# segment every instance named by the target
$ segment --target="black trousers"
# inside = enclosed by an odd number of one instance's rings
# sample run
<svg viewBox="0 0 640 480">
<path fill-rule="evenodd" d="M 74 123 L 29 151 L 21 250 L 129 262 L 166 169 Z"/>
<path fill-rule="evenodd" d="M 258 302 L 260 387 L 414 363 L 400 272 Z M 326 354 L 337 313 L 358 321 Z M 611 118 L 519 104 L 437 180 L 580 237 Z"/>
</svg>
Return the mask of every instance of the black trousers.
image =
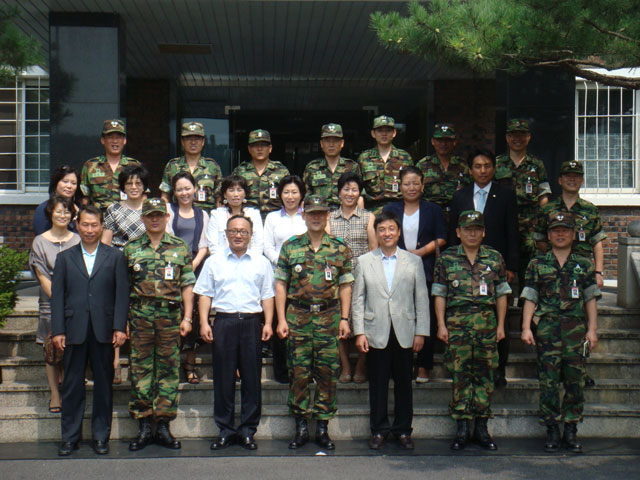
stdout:
<svg viewBox="0 0 640 480">
<path fill-rule="evenodd" d="M 412 392 L 412 371 L 413 353 L 412 348 L 402 348 L 398 342 L 392 326 L 387 346 L 383 349 L 370 348 L 367 357 L 367 372 L 369 379 L 370 425 L 372 434 L 386 434 L 391 432 L 396 435 L 411 434 L 412 430 L 413 405 Z M 395 401 L 393 426 L 390 426 L 388 415 L 388 391 L 390 378 L 394 379 L 394 397 Z"/>
<path fill-rule="evenodd" d="M 88 360 L 90 362 L 94 383 L 92 421 L 92 440 L 108 441 L 111 429 L 112 415 L 113 349 L 112 344 L 101 343 L 97 341 L 90 323 L 85 343 L 77 345 L 66 345 L 63 358 L 64 370 L 64 377 L 62 389 L 62 401 L 61 432 L 62 440 L 75 443 L 81 439 L 82 433 L 82 422 L 86 405 L 85 372 Z"/>
<path fill-rule="evenodd" d="M 241 437 L 254 436 L 261 417 L 261 352 L 262 314 L 223 313 L 217 312 L 213 326 L 213 338 L 214 420 L 224 438 L 238 433 Z M 236 370 L 239 370 L 241 381 L 241 408 L 240 423 L 238 427 L 234 427 L 234 415 Z"/>
<path fill-rule="evenodd" d="M 438 340 L 437 337 L 437 322 L 435 312 L 433 297 L 431 297 L 432 282 L 427 282 L 427 287 L 429 294 L 430 329 L 430 336 L 425 338 L 423 349 L 417 354 L 417 366 L 429 370 L 433 370 L 433 362 L 435 345 Z"/>
</svg>

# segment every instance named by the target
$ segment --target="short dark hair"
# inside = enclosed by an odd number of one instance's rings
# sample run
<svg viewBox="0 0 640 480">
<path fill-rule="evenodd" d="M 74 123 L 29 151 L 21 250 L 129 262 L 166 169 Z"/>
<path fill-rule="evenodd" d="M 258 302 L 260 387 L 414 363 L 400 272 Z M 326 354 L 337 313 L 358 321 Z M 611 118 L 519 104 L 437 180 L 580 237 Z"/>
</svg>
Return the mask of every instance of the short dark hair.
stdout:
<svg viewBox="0 0 640 480">
<path fill-rule="evenodd" d="M 72 199 L 59 195 L 54 193 L 54 194 L 50 196 L 45 207 L 45 216 L 51 223 L 52 219 L 52 215 L 53 211 L 58 204 L 62 204 L 64 208 L 65 208 L 71 212 L 71 219 L 75 218 L 76 213 L 77 209 Z"/>
<path fill-rule="evenodd" d="M 75 174 L 77 181 L 77 188 L 73 198 L 78 205 L 82 196 L 80 185 L 80 176 L 75 168 L 67 164 L 64 165 L 61 165 L 56 168 L 51 175 L 49 187 L 48 191 L 49 195 L 56 193 L 58 183 L 68 174 Z"/>
<path fill-rule="evenodd" d="M 171 181 L 172 191 L 175 191 L 176 187 L 177 181 L 181 179 L 186 179 L 195 187 L 197 186 L 197 182 L 193 176 L 189 171 L 184 170 L 177 173 L 172 177 Z"/>
<path fill-rule="evenodd" d="M 147 191 L 149 179 L 149 173 L 147 169 L 141 165 L 133 164 L 124 166 L 118 177 L 118 181 L 120 190 L 124 192 L 124 188 L 126 183 L 130 178 L 135 177 L 139 178 L 143 185 L 143 190 Z"/>
<path fill-rule="evenodd" d="M 361 176 L 354 172 L 345 172 L 339 177 L 338 182 L 338 192 L 340 192 L 344 186 L 348 183 L 353 182 L 357 184 L 360 191 L 362 191 L 363 187 L 363 182 Z"/>
<path fill-rule="evenodd" d="M 374 230 L 376 230 L 378 225 L 383 222 L 386 221 L 391 220 L 395 222 L 398 228 L 402 228 L 399 220 L 397 216 L 393 213 L 389 211 L 383 211 L 375 217 L 374 224 Z"/>
<path fill-rule="evenodd" d="M 302 202 L 306 194 L 306 187 L 301 179 L 298 175 L 287 175 L 281 179 L 278 185 L 277 190 L 277 195 L 280 200 L 285 186 L 291 184 L 295 184 L 298 188 L 300 192 L 301 196 L 300 203 Z"/>
<path fill-rule="evenodd" d="M 221 199 L 224 199 L 224 193 L 230 188 L 234 186 L 240 186 L 245 192 L 245 197 L 249 197 L 250 193 L 250 188 L 245 178 L 241 176 L 237 175 L 232 175 L 225 177 L 222 181 L 220 192 Z"/>
<path fill-rule="evenodd" d="M 88 204 L 88 205 L 81 207 L 78 213 L 77 220 L 80 223 L 82 213 L 86 213 L 86 214 L 98 216 L 100 223 L 102 224 L 104 220 L 103 213 L 101 209 L 96 206 L 92 204 Z"/>
<path fill-rule="evenodd" d="M 469 155 L 467 159 L 468 167 L 472 169 L 473 161 L 477 156 L 483 156 L 488 157 L 491 161 L 493 166 L 496 167 L 496 157 L 492 150 L 481 148 L 477 148 Z"/>
<path fill-rule="evenodd" d="M 420 178 L 421 184 L 424 180 L 424 175 L 422 171 L 417 167 L 413 165 L 409 165 L 409 166 L 402 167 L 399 173 L 400 181 L 401 183 L 403 178 L 403 177 L 408 174 L 415 174 Z"/>
<path fill-rule="evenodd" d="M 226 227 L 228 230 L 229 225 L 233 220 L 238 219 L 242 219 L 246 220 L 249 224 L 250 226 L 250 230 L 253 231 L 253 223 L 252 221 L 249 217 L 242 215 L 235 214 L 237 215 L 232 215 L 227 221 Z"/>
</svg>

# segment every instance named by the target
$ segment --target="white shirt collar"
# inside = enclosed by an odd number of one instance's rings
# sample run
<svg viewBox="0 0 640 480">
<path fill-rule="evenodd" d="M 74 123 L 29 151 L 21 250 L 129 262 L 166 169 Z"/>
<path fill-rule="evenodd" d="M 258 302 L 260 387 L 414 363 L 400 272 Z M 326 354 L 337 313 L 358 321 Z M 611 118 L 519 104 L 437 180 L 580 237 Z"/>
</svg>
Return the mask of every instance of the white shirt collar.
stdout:
<svg viewBox="0 0 640 480">
<path fill-rule="evenodd" d="M 478 191 L 482 190 L 486 191 L 488 195 L 492 185 L 492 181 L 485 186 L 486 187 L 480 188 L 475 182 L 474 185 L 474 196 Z"/>
<path fill-rule="evenodd" d="M 382 248 L 380 248 L 380 253 L 383 259 L 392 259 L 397 258 L 398 247 L 396 247 L 396 249 L 392 255 L 388 256 L 386 256 L 382 250 Z"/>
<path fill-rule="evenodd" d="M 91 253 L 88 252 L 85 248 L 83 242 L 80 242 L 81 248 L 83 255 L 91 257 L 95 257 L 97 254 L 98 249 L 100 245 L 100 242 L 98 242 L 98 243 L 95 250 Z"/>
</svg>

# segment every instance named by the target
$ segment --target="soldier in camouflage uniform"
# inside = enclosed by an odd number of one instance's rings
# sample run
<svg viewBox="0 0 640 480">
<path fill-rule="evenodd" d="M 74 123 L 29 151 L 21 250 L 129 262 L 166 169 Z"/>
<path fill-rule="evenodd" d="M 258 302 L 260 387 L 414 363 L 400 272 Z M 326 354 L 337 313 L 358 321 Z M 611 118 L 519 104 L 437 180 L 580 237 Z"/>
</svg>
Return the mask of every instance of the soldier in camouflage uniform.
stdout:
<svg viewBox="0 0 640 480">
<path fill-rule="evenodd" d="M 391 144 L 397 133 L 394 118 L 384 115 L 374 118 L 371 135 L 376 141 L 376 147 L 362 152 L 358 159 L 365 189 L 364 198 L 365 207 L 375 215 L 379 214 L 388 202 L 401 200 L 402 196 L 400 192 L 400 178 L 399 173 L 402 168 L 413 164 L 411 157 L 406 151 L 397 148 Z"/>
<path fill-rule="evenodd" d="M 124 252 L 128 265 L 131 296 L 130 315 L 131 358 L 130 365 L 130 374 L 132 385 L 132 397 L 128 407 L 132 417 L 139 420 L 139 430 L 137 438 L 129 444 L 129 450 L 139 450 L 151 442 L 151 417 L 157 420 L 155 442 L 169 448 L 179 449 L 181 445 L 171 434 L 168 423 L 176 417 L 179 379 L 179 351 L 180 335 L 185 336 L 191 329 L 191 315 L 193 311 L 193 286 L 195 279 L 191 264 L 191 251 L 183 239 L 164 233 L 168 217 L 165 202 L 157 197 L 143 201 L 142 218 L 147 232 L 125 246 Z M 180 302 L 184 303 L 184 318 L 180 320 Z"/>
<path fill-rule="evenodd" d="M 121 120 L 104 120 L 101 141 L 106 154 L 87 160 L 83 165 L 80 178 L 80 187 L 83 195 L 88 198 L 88 203 L 94 204 L 105 213 L 108 206 L 121 200 L 126 200 L 126 195 L 120 191 L 118 180 L 119 175 L 123 167 L 130 164 L 140 164 L 137 160 L 124 156 L 123 151 L 126 141 L 126 134 L 125 123 Z"/>
<path fill-rule="evenodd" d="M 432 291 L 438 325 L 437 337 L 448 345 L 445 358 L 453 379 L 453 394 L 450 406 L 451 417 L 457 422 L 457 430 L 451 449 L 458 450 L 464 448 L 469 437 L 468 421 L 475 417 L 474 440 L 483 447 L 495 451 L 497 447 L 487 430 L 487 421 L 492 415 L 490 409 L 490 398 L 494 389 L 494 372 L 498 364 L 497 342 L 505 337 L 504 324 L 507 308 L 507 295 L 512 292 L 506 280 L 506 270 L 504 260 L 499 252 L 481 244 L 484 234 L 484 216 L 478 211 L 465 211 L 460 215 L 456 232 L 462 245 L 450 247 L 436 261 Z"/>
<path fill-rule="evenodd" d="M 342 240 L 324 233 L 329 214 L 329 208 L 324 197 L 312 195 L 305 198 L 303 215 L 308 229 L 306 233 L 293 237 L 284 243 L 281 249 L 276 272 L 276 308 L 278 320 L 277 332 L 280 338 L 288 338 L 290 390 L 288 402 L 290 413 L 294 415 L 296 422 L 296 434 L 288 448 L 295 449 L 305 444 L 309 439 L 307 419 L 314 416 L 317 420 L 316 443 L 327 450 L 336 448 L 328 433 L 328 420 L 336 415 L 336 373 L 338 366 L 338 339 L 346 339 L 350 332 L 348 320 L 351 300 L 351 285 L 354 280 L 350 250 Z M 314 404 L 310 404 L 310 384 L 313 377 L 317 385 Z"/>
<path fill-rule="evenodd" d="M 198 122 L 190 122 L 182 124 L 181 143 L 186 155 L 169 160 L 165 168 L 160 186 L 161 196 L 167 202 L 174 201 L 172 189 L 172 177 L 180 171 L 189 171 L 196 181 L 196 188 L 194 204 L 208 213 L 217 206 L 217 202 L 220 192 L 222 173 L 220 168 L 216 161 L 202 156 L 202 152 L 205 144 L 205 133 L 203 125 Z"/>
<path fill-rule="evenodd" d="M 303 181 L 309 195 L 319 195 L 327 198 L 329 206 L 332 210 L 339 208 L 341 203 L 337 186 L 338 180 L 343 173 L 352 172 L 361 175 L 359 166 L 355 161 L 341 157 L 340 153 L 344 145 L 342 125 L 331 123 L 322 126 L 320 144 L 325 157 L 311 161 L 306 167 L 303 176 Z"/>
<path fill-rule="evenodd" d="M 512 119 L 507 122 L 506 133 L 506 139 L 510 153 L 496 157 L 496 171 L 493 179 L 499 184 L 513 189 L 516 193 L 518 212 L 518 223 L 520 239 L 520 254 L 519 275 L 520 285 L 523 284 L 526 267 L 536 251 L 534 237 L 535 228 L 539 209 L 548 202 L 551 191 L 544 165 L 540 159 L 527 153 L 527 147 L 531 139 L 529 122 L 525 119 Z"/>
<path fill-rule="evenodd" d="M 423 199 L 433 202 L 441 207 L 444 215 L 447 232 L 449 229 L 449 219 L 450 203 L 455 192 L 464 186 L 472 183 L 472 179 L 469 173 L 469 168 L 466 162 L 462 160 L 457 156 L 452 155 L 457 143 L 455 128 L 452 124 L 436 124 L 434 130 L 431 141 L 435 151 L 435 155 L 425 157 L 418 162 L 416 166 L 423 172 L 424 182 Z"/>
<path fill-rule="evenodd" d="M 272 149 L 270 133 L 265 130 L 260 129 L 249 132 L 248 149 L 252 158 L 251 162 L 244 162 L 234 169 L 233 174 L 238 175 L 246 179 L 249 186 L 250 194 L 247 198 L 246 206 L 259 208 L 263 223 L 267 214 L 281 208 L 282 204 L 277 192 L 277 187 L 281 179 L 289 174 L 289 170 L 280 162 L 269 159 Z"/>
<path fill-rule="evenodd" d="M 590 349 L 597 346 L 597 309 L 596 300 L 601 294 L 596 284 L 594 270 L 590 261 L 572 251 L 572 243 L 575 233 L 573 215 L 566 212 L 555 212 L 548 219 L 548 238 L 551 244 L 551 251 L 535 257 L 528 266 L 525 277 L 525 285 L 521 295 L 525 300 L 523 308 L 523 324 L 521 337 L 524 342 L 537 347 L 538 359 L 538 374 L 540 385 L 540 422 L 547 427 L 546 451 L 557 452 L 560 442 L 559 422 L 564 422 L 563 446 L 576 453 L 581 452 L 581 446 L 576 439 L 577 423 L 582 421 L 584 402 L 584 371 L 583 356 L 587 356 L 584 344 L 586 339 L 590 344 Z M 560 402 L 559 384 L 562 380 L 565 392 L 564 399 Z M 537 327 L 534 335 L 531 328 L 532 320 Z"/>
</svg>

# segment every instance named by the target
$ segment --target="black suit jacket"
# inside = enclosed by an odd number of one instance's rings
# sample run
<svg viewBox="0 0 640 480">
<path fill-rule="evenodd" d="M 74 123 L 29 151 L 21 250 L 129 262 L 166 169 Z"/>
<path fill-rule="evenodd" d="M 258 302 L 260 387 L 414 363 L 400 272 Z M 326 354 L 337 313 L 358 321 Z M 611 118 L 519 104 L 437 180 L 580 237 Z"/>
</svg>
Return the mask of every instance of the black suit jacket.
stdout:
<svg viewBox="0 0 640 480">
<path fill-rule="evenodd" d="M 81 243 L 62 252 L 57 256 L 52 281 L 51 312 L 52 335 L 65 334 L 67 345 L 77 345 L 85 342 L 90 321 L 97 341 L 101 343 L 112 343 L 113 330 L 126 331 L 129 300 L 129 290 L 126 261 L 123 254 L 116 248 L 101 244 L 99 245 L 91 277 L 87 271 L 82 254 Z"/>
<path fill-rule="evenodd" d="M 516 194 L 513 190 L 500 186 L 493 180 L 484 210 L 485 230 L 485 236 L 482 243 L 495 249 L 501 253 L 505 261 L 506 269 L 515 272 L 519 270 L 519 241 Z M 470 184 L 455 192 L 451 203 L 449 237 L 448 245 L 456 245 L 460 243 L 455 232 L 459 215 L 465 210 L 475 210 L 473 198 L 474 184 Z"/>
</svg>

